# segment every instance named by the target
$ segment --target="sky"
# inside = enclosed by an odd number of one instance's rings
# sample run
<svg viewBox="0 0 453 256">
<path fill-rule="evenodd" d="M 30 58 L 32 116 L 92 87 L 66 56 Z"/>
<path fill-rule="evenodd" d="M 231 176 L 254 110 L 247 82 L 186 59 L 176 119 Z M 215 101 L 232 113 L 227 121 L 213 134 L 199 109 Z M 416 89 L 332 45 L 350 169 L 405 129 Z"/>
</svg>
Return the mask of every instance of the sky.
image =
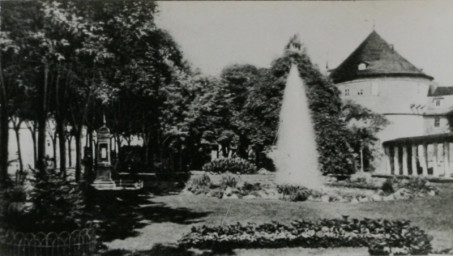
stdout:
<svg viewBox="0 0 453 256">
<path fill-rule="evenodd" d="M 432 1 L 306 1 L 243 1 L 215 1 L 209 2 L 187 1 L 159 1 L 159 13 L 156 20 L 158 26 L 169 31 L 183 51 L 187 60 L 207 75 L 219 75 L 222 69 L 231 64 L 251 64 L 261 67 L 269 67 L 272 60 L 282 55 L 284 47 L 292 35 L 298 34 L 312 61 L 325 73 L 326 65 L 331 69 L 337 67 L 374 29 L 404 57 L 427 74 L 433 76 L 436 82 L 443 86 L 453 86 L 453 1 L 445 0 L 436 0 Z"/>
</svg>

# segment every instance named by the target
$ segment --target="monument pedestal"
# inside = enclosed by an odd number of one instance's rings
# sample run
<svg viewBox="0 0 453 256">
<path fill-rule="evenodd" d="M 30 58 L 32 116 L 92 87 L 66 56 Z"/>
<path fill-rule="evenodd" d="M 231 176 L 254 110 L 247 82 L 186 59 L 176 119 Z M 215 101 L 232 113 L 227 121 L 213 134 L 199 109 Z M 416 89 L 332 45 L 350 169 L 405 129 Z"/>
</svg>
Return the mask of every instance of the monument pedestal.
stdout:
<svg viewBox="0 0 453 256">
<path fill-rule="evenodd" d="M 98 165 L 97 171 L 96 173 L 96 177 L 93 183 L 92 182 L 92 186 L 99 190 L 104 190 L 115 189 L 116 185 L 114 181 L 112 180 L 111 175 L 111 167 L 108 165 Z"/>
<path fill-rule="evenodd" d="M 97 167 L 96 170 L 96 177 L 92 185 L 95 189 L 102 190 L 115 190 L 116 186 L 115 182 L 111 179 L 111 161 L 110 156 L 111 150 L 110 139 L 111 137 L 109 128 L 106 126 L 105 115 L 104 117 L 104 122 L 103 126 L 98 129 L 96 133 L 93 133 L 93 138 L 96 137 L 97 141 L 95 151 Z"/>
</svg>

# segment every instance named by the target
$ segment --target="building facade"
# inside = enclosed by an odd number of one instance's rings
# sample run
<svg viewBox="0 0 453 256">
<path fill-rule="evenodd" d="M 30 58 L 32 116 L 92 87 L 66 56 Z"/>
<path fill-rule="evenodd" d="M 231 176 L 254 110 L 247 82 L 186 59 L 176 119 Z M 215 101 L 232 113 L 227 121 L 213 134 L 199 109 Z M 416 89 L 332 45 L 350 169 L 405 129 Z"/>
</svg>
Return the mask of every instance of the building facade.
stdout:
<svg viewBox="0 0 453 256">
<path fill-rule="evenodd" d="M 434 172 L 441 163 L 443 170 L 447 166 L 453 166 L 453 162 L 449 164 L 453 159 L 450 155 L 450 144 L 447 139 L 451 130 L 448 117 L 453 110 L 453 87 L 440 87 L 433 81 L 433 77 L 426 74 L 396 52 L 393 46 L 385 41 L 377 32 L 373 31 L 339 66 L 330 73 L 331 78 L 340 91 L 342 100 L 347 101 L 352 101 L 385 116 L 389 123 L 377 136 L 379 140 L 379 150 L 381 154 L 377 154 L 374 165 L 377 173 L 399 175 L 434 175 L 446 177 L 450 177 L 450 168 L 445 172 Z"/>
</svg>

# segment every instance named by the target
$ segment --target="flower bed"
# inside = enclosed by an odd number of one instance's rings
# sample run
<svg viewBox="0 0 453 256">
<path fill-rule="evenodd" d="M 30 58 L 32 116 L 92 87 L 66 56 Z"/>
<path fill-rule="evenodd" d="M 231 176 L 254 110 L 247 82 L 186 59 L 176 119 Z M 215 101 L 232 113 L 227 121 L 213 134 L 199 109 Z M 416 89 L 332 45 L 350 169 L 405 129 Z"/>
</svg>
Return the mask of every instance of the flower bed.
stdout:
<svg viewBox="0 0 453 256">
<path fill-rule="evenodd" d="M 228 172 L 238 174 L 252 174 L 257 172 L 257 166 L 244 159 L 240 158 L 219 158 L 207 163 L 202 167 L 203 171 L 207 172 L 216 173 L 224 173 Z"/>
<path fill-rule="evenodd" d="M 404 180 L 392 179 L 368 182 L 354 181 L 343 181 L 335 183 L 328 183 L 326 187 L 319 191 L 314 190 L 299 186 L 291 185 L 277 185 L 272 182 L 266 182 L 262 179 L 253 179 L 243 180 L 244 175 L 234 175 L 230 173 L 219 175 L 209 175 L 205 174 L 192 176 L 183 192 L 189 194 L 204 195 L 221 199 L 253 199 L 257 198 L 266 199 L 276 199 L 292 201 L 338 202 L 357 203 L 361 202 L 382 201 L 404 200 L 428 196 L 433 196 L 439 193 L 438 189 L 430 185 L 425 179 L 415 178 Z M 267 176 L 265 175 L 245 175 L 249 178 L 248 176 Z M 254 180 L 264 181 L 264 183 L 258 182 L 251 182 Z M 273 175 L 266 178 L 272 179 Z"/>
<path fill-rule="evenodd" d="M 368 247 L 371 255 L 387 255 L 395 253 L 419 255 L 429 253 L 432 249 L 430 237 L 421 229 L 410 225 L 409 221 L 401 220 L 393 221 L 377 219 L 350 220 L 346 219 L 324 219 L 319 222 L 312 222 L 300 220 L 295 221 L 289 226 L 274 222 L 260 225 L 250 224 L 243 225 L 239 223 L 234 225 L 210 227 L 205 226 L 195 227 L 179 241 L 180 245 L 186 248 L 191 248 L 221 250 L 231 250 L 237 248 L 271 248 L 294 247 L 319 248 L 336 247 Z"/>
</svg>

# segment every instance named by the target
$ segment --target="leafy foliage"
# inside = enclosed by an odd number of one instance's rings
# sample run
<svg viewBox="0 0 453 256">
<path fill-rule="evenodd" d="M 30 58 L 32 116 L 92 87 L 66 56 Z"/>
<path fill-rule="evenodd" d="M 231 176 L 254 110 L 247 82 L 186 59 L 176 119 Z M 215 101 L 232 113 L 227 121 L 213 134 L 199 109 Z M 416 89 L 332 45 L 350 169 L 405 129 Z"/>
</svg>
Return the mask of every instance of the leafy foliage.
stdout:
<svg viewBox="0 0 453 256">
<path fill-rule="evenodd" d="M 258 191 L 263 189 L 262 184 L 260 183 L 254 183 L 244 182 L 242 186 L 242 187 L 239 188 L 243 196 L 244 195 L 248 195 L 252 193 L 253 192 Z"/>
<path fill-rule="evenodd" d="M 16 186 L 5 189 L 3 192 L 2 190 L 1 200 L 1 204 L 2 209 L 1 216 L 1 224 L 4 228 L 13 229 L 20 229 L 24 228 L 28 225 L 33 224 L 28 220 L 27 216 L 29 209 L 26 204 L 27 195 L 25 189 L 21 186 Z"/>
<path fill-rule="evenodd" d="M 242 81 L 253 82 L 254 86 L 249 86 L 247 92 L 248 96 L 240 113 L 234 118 L 232 123 L 237 127 L 238 133 L 246 137 L 244 141 L 254 146 L 257 152 L 265 151 L 274 144 L 277 134 L 280 107 L 287 76 L 292 62 L 297 65 L 299 72 L 307 87 L 307 93 L 316 131 L 316 137 L 322 172 L 327 173 L 351 173 L 353 169 L 350 148 L 346 140 L 347 131 L 344 123 L 340 117 L 341 109 L 341 103 L 338 89 L 325 77 L 319 71 L 312 63 L 297 38 L 292 38 L 282 57 L 273 61 L 270 69 L 259 69 L 255 72 L 249 72 Z M 298 52 L 290 49 L 292 44 L 299 47 Z"/>
<path fill-rule="evenodd" d="M 236 177 L 231 175 L 230 175 L 226 174 L 228 175 L 223 175 L 220 182 L 220 187 L 223 188 L 229 187 L 232 188 L 236 188 L 238 181 Z"/>
<path fill-rule="evenodd" d="M 346 126 L 348 131 L 347 136 L 347 140 L 354 153 L 354 165 L 359 167 L 360 161 L 360 151 L 362 151 L 364 164 L 363 169 L 366 171 L 372 171 L 374 167 L 372 163 L 374 159 L 379 152 L 379 143 L 376 134 L 384 128 L 389 122 L 383 115 L 375 113 L 369 109 L 362 106 L 351 101 L 347 101 L 342 105 L 341 118 L 346 122 Z"/>
<path fill-rule="evenodd" d="M 370 173 L 364 172 L 358 172 L 350 176 L 350 182 L 354 183 L 365 184 L 372 184 L 372 176 Z"/>
<path fill-rule="evenodd" d="M 244 159 L 240 158 L 219 158 L 207 163 L 203 167 L 203 171 L 215 173 L 224 173 L 228 172 L 236 174 L 251 174 L 256 173 L 257 167 L 253 164 Z"/>
<path fill-rule="evenodd" d="M 307 200 L 309 196 L 316 196 L 318 197 L 322 194 L 318 192 L 307 188 L 306 187 L 291 185 L 278 185 L 277 189 L 279 193 L 281 193 L 284 199 L 288 199 L 291 201 L 305 201 Z"/>
<path fill-rule="evenodd" d="M 427 193 L 431 191 L 435 191 L 437 194 L 439 189 L 429 184 L 428 180 L 426 178 L 416 176 L 418 177 L 411 177 L 405 182 L 403 182 L 402 187 L 406 188 L 414 192 L 423 193 Z"/>
<path fill-rule="evenodd" d="M 383 183 L 381 188 L 384 193 L 389 194 L 390 194 L 395 192 L 394 183 L 393 179 L 389 178 L 387 179 L 386 179 L 384 183 Z"/>
<path fill-rule="evenodd" d="M 385 193 L 390 194 L 396 191 L 401 190 L 405 190 L 410 193 L 414 195 L 430 195 L 428 194 L 434 195 L 439 193 L 439 189 L 436 187 L 431 185 L 426 178 L 422 177 L 411 177 L 408 179 L 400 179 L 393 177 L 395 178 L 390 178 L 386 179 L 381 188 Z"/>
<path fill-rule="evenodd" d="M 72 231 L 76 229 L 84 227 L 90 223 L 92 211 L 88 207 L 88 203 L 83 185 L 71 183 L 55 173 L 46 173 L 44 174 L 34 171 L 34 176 L 31 180 L 31 185 L 16 185 L 5 190 L 2 194 L 2 226 L 10 230 L 14 230 L 20 232 L 53 232 Z"/>
<path fill-rule="evenodd" d="M 60 175 L 50 173 L 38 174 L 34 181 L 33 188 L 30 195 L 30 199 L 32 207 L 28 215 L 32 220 L 34 224 L 29 227 L 33 231 L 53 232 L 58 231 L 71 231 L 75 229 L 83 227 L 89 221 L 90 217 L 89 212 L 86 208 L 86 201 L 82 188 L 77 184 L 72 184 L 68 181 L 64 180 Z"/>
<path fill-rule="evenodd" d="M 405 250 L 413 255 L 427 254 L 432 250 L 431 239 L 424 231 L 417 227 L 411 226 L 409 221 L 401 220 L 390 221 L 379 219 L 365 219 L 361 220 L 355 219 L 324 219 L 318 222 L 312 222 L 301 220 L 293 221 L 289 226 L 274 222 L 257 225 L 249 223 L 245 225 L 238 223 L 233 225 L 212 227 L 205 226 L 195 227 L 179 241 L 180 245 L 187 248 L 189 247 L 218 250 L 231 250 L 237 248 L 271 248 L 294 247 L 321 248 L 346 246 L 353 247 L 370 246 L 370 252 L 377 252 L 376 244 L 379 243 L 389 249 L 384 255 L 389 255 L 391 251 Z M 386 250 L 379 250 L 380 254 Z"/>
<path fill-rule="evenodd" d="M 204 174 L 200 176 L 192 176 L 189 180 L 186 187 L 191 192 L 195 194 L 205 194 L 210 191 L 209 190 L 212 184 L 211 180 L 207 174 Z"/>
</svg>

